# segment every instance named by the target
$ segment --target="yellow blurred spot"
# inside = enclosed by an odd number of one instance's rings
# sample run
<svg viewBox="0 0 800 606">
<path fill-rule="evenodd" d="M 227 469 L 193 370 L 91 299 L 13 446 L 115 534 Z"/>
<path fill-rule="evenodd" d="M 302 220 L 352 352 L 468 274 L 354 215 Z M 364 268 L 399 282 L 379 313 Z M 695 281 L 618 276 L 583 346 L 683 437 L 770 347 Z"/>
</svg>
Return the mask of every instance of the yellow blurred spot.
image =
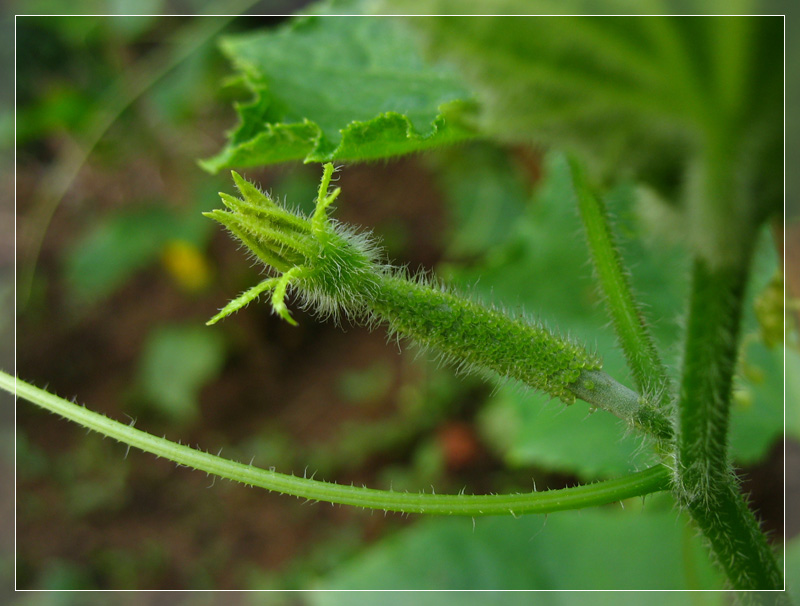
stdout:
<svg viewBox="0 0 800 606">
<path fill-rule="evenodd" d="M 782 272 L 778 269 L 770 282 L 758 296 L 755 302 L 755 312 L 760 328 L 761 337 L 765 344 L 770 347 L 783 343 L 784 337 L 784 282 Z"/>
<path fill-rule="evenodd" d="M 187 291 L 194 292 L 200 291 L 209 285 L 211 277 L 211 269 L 202 252 L 195 245 L 183 240 L 172 240 L 167 243 L 162 251 L 161 260 L 164 267 L 170 275 L 181 288 Z"/>
<path fill-rule="evenodd" d="M 738 388 L 733 391 L 733 398 L 735 405 L 741 409 L 748 409 L 752 407 L 754 401 L 752 392 L 748 389 L 744 388 Z"/>
</svg>

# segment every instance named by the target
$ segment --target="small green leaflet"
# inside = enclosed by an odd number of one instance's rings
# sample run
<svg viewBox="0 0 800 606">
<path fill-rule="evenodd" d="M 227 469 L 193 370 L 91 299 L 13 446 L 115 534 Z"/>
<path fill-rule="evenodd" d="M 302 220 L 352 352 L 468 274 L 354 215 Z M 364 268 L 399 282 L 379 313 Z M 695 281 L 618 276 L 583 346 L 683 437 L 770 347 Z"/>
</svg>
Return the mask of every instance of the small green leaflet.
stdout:
<svg viewBox="0 0 800 606">
<path fill-rule="evenodd" d="M 471 107 L 470 94 L 454 70 L 426 63 L 414 45 L 414 38 L 399 19 L 364 16 L 333 16 L 306 16 L 280 28 L 224 38 L 221 46 L 254 96 L 250 101 L 236 106 L 241 122 L 230 134 L 226 147 L 217 156 L 200 162 L 207 171 L 216 172 L 224 168 L 254 166 L 301 159 L 308 163 L 341 160 L 357 161 L 391 157 L 475 137 L 475 133 L 457 119 Z"/>
</svg>

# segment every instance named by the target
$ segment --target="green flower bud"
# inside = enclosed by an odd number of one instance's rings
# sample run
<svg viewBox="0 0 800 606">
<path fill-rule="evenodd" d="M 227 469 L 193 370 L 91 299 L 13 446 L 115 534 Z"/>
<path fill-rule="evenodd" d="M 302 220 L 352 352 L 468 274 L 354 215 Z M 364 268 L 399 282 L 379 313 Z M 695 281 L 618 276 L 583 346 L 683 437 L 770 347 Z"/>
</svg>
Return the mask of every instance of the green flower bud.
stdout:
<svg viewBox="0 0 800 606">
<path fill-rule="evenodd" d="M 220 194 L 228 210 L 216 210 L 206 214 L 228 228 L 258 259 L 279 275 L 265 280 L 233 300 L 209 321 L 209 325 L 248 304 L 262 293 L 272 291 L 272 307 L 281 317 L 294 324 L 284 301 L 289 286 L 297 292 L 302 305 L 325 317 L 344 314 L 352 321 L 370 325 L 387 324 L 390 332 L 432 350 L 462 370 L 488 372 L 517 380 L 570 404 L 577 396 L 614 413 L 635 425 L 642 425 L 636 414 L 640 411 L 639 396 L 600 372 L 601 360 L 580 345 L 558 335 L 540 324 L 470 300 L 426 279 L 411 279 L 382 262 L 372 234 L 359 232 L 330 218 L 327 211 L 341 190 L 328 191 L 334 167 L 326 163 L 314 213 L 310 217 L 284 208 L 236 173 L 232 174 L 243 198 Z"/>
</svg>

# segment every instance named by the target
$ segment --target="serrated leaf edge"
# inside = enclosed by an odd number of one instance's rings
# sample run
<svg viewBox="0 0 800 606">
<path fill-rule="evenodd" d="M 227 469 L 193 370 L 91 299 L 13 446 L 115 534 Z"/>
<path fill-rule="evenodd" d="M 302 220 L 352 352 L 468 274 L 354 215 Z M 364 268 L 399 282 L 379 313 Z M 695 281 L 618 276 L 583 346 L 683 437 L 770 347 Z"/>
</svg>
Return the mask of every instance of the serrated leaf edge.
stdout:
<svg viewBox="0 0 800 606">
<path fill-rule="evenodd" d="M 325 150 L 326 139 L 317 123 L 308 119 L 301 122 L 281 123 L 265 123 L 265 131 L 248 140 L 233 147 L 228 146 L 215 156 L 198 162 L 201 167 L 211 173 L 217 173 L 220 169 L 268 164 L 300 159 L 307 163 L 349 160 L 352 161 L 381 159 L 422 151 L 417 149 L 397 150 L 406 144 L 416 141 L 427 141 L 443 133 L 450 136 L 445 136 L 440 144 L 452 143 L 477 137 L 477 132 L 456 121 L 450 122 L 447 117 L 458 111 L 471 107 L 471 102 L 460 100 L 445 102 L 437 107 L 438 114 L 430 124 L 431 132 L 427 134 L 420 133 L 406 115 L 391 111 L 382 113 L 367 121 L 355 120 L 339 131 L 341 138 L 337 145 L 330 151 Z M 399 120 L 403 122 L 406 135 L 405 140 L 398 140 L 392 151 L 386 154 L 366 155 L 353 155 L 342 153 L 349 148 L 359 148 L 359 144 L 352 141 L 353 134 L 357 131 L 367 131 L 380 129 L 381 122 Z M 235 158 L 243 153 L 257 149 L 267 140 L 280 137 L 282 133 L 290 134 L 294 131 L 309 127 L 313 128 L 313 135 L 307 138 L 306 150 L 303 154 L 292 154 L 272 160 L 238 163 Z"/>
</svg>

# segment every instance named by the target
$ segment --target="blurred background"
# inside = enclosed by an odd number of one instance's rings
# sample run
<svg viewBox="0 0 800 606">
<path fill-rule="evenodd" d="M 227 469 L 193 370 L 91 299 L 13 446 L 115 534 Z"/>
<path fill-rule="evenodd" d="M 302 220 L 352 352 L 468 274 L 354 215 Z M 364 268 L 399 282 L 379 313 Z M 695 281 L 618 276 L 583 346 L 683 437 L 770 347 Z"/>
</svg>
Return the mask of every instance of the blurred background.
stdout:
<svg viewBox="0 0 800 606">
<path fill-rule="evenodd" d="M 219 35 L 281 26 L 285 17 L 18 17 L 16 21 L 16 366 L 19 377 L 154 434 L 264 467 L 335 481 L 397 490 L 482 493 L 557 488 L 624 473 L 652 462 L 647 450 L 615 421 L 580 404 L 567 408 L 518 388 L 466 377 L 362 327 L 321 323 L 293 307 L 297 329 L 275 318 L 264 305 L 253 305 L 209 329 L 203 323 L 230 299 L 259 280 L 259 270 L 224 232 L 199 213 L 219 206 L 218 191 L 234 192 L 228 175 L 208 175 L 196 163 L 218 152 L 235 120 L 232 103 L 248 98 L 216 46 Z M 102 439 L 25 403 L 17 405 L 15 578 L 6 579 L 20 589 L 301 589 L 317 587 L 721 587 L 698 542 L 664 497 L 557 517 L 474 521 L 411 518 L 301 501 L 216 480 Z M 563 158 L 535 149 L 475 143 L 386 163 L 348 166 L 341 172 L 338 218 L 376 231 L 394 264 L 429 270 L 481 298 L 527 311 L 597 347 L 613 376 L 627 377 L 594 289 L 575 211 L 567 203 L 569 180 Z M 776 540 L 800 531 L 794 518 L 783 529 L 783 448 L 794 466 L 800 458 L 797 434 L 783 441 L 782 349 L 755 311 L 774 291 L 779 258 L 771 233 L 765 233 L 752 292 L 734 422 L 734 449 L 752 498 Z M 610 195 L 637 285 L 650 309 L 659 343 L 675 368 L 687 260 L 681 250 L 652 241 L 632 184 L 623 184 Z M 320 167 L 296 163 L 244 173 L 249 179 L 301 208 L 311 209 Z M 12 306 L 12 221 L 5 207 L 2 222 L 2 304 Z M 613 574 L 595 564 L 611 549 L 623 564 Z M 257 12 L 264 7 L 250 1 L 225 12 Z M 6 139 L 15 125 L 5 113 L 0 124 Z M 215 12 L 213 3 L 185 3 L 200 12 Z M 292 12 L 303 4 L 286 2 L 273 12 Z M 533 572 L 537 558 L 550 563 Z"/>
</svg>

